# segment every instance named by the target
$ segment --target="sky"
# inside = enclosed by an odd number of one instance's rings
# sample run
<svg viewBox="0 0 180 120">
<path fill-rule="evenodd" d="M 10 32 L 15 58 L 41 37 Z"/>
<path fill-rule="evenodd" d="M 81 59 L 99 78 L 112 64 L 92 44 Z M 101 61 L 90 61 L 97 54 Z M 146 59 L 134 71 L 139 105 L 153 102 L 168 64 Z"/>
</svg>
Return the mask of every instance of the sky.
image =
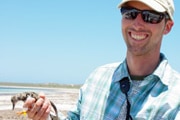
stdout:
<svg viewBox="0 0 180 120">
<path fill-rule="evenodd" d="M 83 84 L 92 71 L 99 66 L 110 63 L 123 61 L 126 54 L 126 48 L 121 32 L 121 16 L 117 6 L 120 0 L 46 0 L 1 0 L 0 3 L 0 82 L 41 83 L 48 83 L 71 84 Z M 180 3 L 178 0 L 174 0 L 176 9 L 175 10 L 174 25 L 172 31 L 164 37 L 161 50 L 166 56 L 172 67 L 179 72 L 180 70 L 180 53 L 179 55 L 180 47 L 180 40 L 178 36 L 180 25 L 180 16 L 178 15 L 180 11 Z"/>
</svg>

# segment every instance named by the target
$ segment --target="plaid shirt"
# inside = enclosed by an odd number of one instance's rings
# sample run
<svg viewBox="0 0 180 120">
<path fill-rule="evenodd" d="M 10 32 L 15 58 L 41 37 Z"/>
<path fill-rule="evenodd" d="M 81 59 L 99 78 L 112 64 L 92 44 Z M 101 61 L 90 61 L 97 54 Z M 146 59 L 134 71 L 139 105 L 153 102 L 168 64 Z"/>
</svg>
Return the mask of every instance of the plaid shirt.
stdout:
<svg viewBox="0 0 180 120">
<path fill-rule="evenodd" d="M 126 112 L 126 100 L 125 96 L 121 91 L 119 82 L 122 78 L 126 77 L 130 78 L 128 72 L 126 62 L 125 60 L 124 62 L 105 65 L 98 68 L 91 74 L 84 84 L 80 90 L 80 93 L 78 103 L 74 110 L 68 113 L 68 117 L 65 119 L 72 120 L 125 120 Z M 180 88 L 180 75 L 171 68 L 167 61 L 167 60 L 163 54 L 161 54 L 161 62 L 153 73 L 142 80 L 144 81 L 137 82 L 131 79 L 131 87 L 128 93 L 129 100 L 131 104 L 131 109 L 130 113 L 133 119 L 134 120 L 180 120 L 180 91 L 178 91 Z"/>
</svg>

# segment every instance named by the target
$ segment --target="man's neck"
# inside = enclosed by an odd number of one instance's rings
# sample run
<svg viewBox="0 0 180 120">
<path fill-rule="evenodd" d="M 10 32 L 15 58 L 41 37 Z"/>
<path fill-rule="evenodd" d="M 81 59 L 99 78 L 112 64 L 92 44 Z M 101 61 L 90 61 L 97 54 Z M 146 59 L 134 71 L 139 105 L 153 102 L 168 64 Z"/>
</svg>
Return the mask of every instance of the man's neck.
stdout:
<svg viewBox="0 0 180 120">
<path fill-rule="evenodd" d="M 130 75 L 143 76 L 151 74 L 156 68 L 158 66 L 160 57 L 160 53 L 157 54 L 149 55 L 138 56 L 127 54 L 127 60 L 126 58 L 127 62 L 128 68 Z"/>
</svg>

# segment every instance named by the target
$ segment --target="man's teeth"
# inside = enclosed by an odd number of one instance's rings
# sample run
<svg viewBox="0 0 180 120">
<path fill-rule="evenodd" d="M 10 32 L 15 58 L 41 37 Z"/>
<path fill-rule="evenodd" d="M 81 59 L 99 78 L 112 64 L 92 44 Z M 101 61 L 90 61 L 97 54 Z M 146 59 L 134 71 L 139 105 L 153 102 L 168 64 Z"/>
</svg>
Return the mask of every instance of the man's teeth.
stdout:
<svg viewBox="0 0 180 120">
<path fill-rule="evenodd" d="M 131 36 L 133 39 L 140 40 L 145 39 L 146 35 L 143 35 L 131 34 Z"/>
</svg>

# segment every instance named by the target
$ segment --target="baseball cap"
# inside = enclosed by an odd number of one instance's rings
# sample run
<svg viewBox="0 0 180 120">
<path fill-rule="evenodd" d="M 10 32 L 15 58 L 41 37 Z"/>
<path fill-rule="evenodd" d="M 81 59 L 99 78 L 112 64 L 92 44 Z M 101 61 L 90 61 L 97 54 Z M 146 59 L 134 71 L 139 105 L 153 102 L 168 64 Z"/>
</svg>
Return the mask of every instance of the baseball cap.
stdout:
<svg viewBox="0 0 180 120">
<path fill-rule="evenodd" d="M 131 1 L 135 1 L 143 3 L 148 6 L 154 10 L 158 12 L 167 12 L 171 20 L 173 20 L 173 15 L 175 10 L 174 5 L 174 4 L 173 0 L 122 0 L 120 4 L 119 2 L 118 8 L 120 8 L 126 3 Z"/>
</svg>

